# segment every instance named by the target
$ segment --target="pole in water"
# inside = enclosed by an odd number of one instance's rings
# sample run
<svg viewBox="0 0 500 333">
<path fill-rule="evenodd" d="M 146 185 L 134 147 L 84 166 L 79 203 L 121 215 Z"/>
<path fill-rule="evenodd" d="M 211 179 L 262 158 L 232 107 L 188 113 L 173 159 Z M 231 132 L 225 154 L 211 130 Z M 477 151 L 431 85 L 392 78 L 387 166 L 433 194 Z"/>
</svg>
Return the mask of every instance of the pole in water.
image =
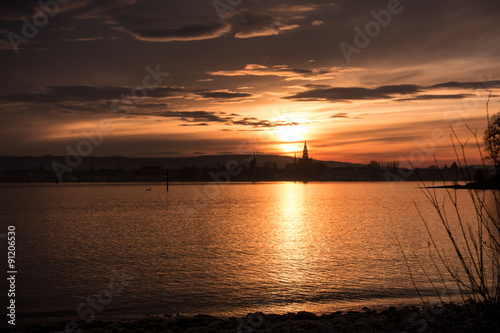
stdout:
<svg viewBox="0 0 500 333">
<path fill-rule="evenodd" d="M 166 189 L 167 193 L 169 189 L 169 178 L 168 180 L 169 172 L 167 167 L 166 172 Z"/>
</svg>

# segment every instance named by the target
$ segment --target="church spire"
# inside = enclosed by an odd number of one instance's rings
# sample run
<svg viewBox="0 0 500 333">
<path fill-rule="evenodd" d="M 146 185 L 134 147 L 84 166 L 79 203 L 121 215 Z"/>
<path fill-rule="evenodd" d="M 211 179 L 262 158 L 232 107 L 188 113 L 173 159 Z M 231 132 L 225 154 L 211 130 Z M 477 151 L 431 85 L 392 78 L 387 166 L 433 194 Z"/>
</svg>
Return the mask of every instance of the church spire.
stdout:
<svg viewBox="0 0 500 333">
<path fill-rule="evenodd" d="M 305 141 L 303 150 L 303 154 L 302 159 L 304 160 L 308 160 L 309 158 L 308 153 L 307 142 Z"/>
</svg>

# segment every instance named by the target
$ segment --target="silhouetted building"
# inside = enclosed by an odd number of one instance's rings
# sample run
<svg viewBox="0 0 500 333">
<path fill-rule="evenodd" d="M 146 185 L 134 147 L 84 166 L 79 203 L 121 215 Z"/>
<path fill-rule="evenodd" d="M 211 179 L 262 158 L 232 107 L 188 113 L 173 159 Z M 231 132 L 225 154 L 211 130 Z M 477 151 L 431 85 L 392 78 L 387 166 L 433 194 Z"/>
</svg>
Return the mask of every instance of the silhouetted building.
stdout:
<svg viewBox="0 0 500 333">
<path fill-rule="evenodd" d="M 305 140 L 301 158 L 297 158 L 296 153 L 294 155 L 294 163 L 288 163 L 285 168 L 286 172 L 288 178 L 299 180 L 309 180 L 320 177 L 317 175 L 315 175 L 314 168 L 314 163 L 313 159 L 309 156 L 309 152 L 308 150 L 307 143 Z"/>
<path fill-rule="evenodd" d="M 302 157 L 299 161 L 300 166 L 301 164 L 301 169 L 306 169 L 312 167 L 313 163 L 313 159 L 309 157 L 308 149 L 307 147 L 307 143 L 305 140 L 304 145 Z"/>
<path fill-rule="evenodd" d="M 307 143 L 305 140 L 302 154 L 302 158 L 297 158 L 296 153 L 294 153 L 294 162 L 293 164 L 289 163 L 286 165 L 285 169 L 290 171 L 310 169 L 313 165 L 313 159 L 309 157 L 309 152 L 307 147 Z"/>
<path fill-rule="evenodd" d="M 303 160 L 307 160 L 309 159 L 307 146 L 307 142 L 305 141 L 303 150 L 303 154 L 302 158 Z"/>
</svg>

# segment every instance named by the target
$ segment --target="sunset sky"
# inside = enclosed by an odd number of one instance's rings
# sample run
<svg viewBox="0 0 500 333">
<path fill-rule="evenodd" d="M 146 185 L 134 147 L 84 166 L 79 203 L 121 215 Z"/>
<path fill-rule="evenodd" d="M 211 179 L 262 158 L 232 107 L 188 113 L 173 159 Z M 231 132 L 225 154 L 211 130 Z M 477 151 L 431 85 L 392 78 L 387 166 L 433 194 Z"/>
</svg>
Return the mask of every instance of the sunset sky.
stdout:
<svg viewBox="0 0 500 333">
<path fill-rule="evenodd" d="M 480 1 L 433 1 L 427 0 L 353 1 L 291 0 L 287 1 L 223 0 L 214 2 L 210 0 L 60 0 L 57 10 L 44 14 L 37 1 L 3 1 L 0 5 L 0 124 L 0 155 L 67 155 L 67 145 L 76 151 L 86 132 L 94 134 L 90 156 L 167 157 L 250 153 L 288 155 L 300 150 L 305 139 L 314 159 L 368 163 L 372 160 L 388 161 L 413 157 L 431 160 L 434 152 L 439 160 L 448 163 L 454 156 L 449 137 L 451 124 L 464 141 L 468 136 L 464 123 L 482 134 L 486 125 L 485 105 L 491 90 L 490 113 L 500 111 L 500 6 L 499 0 Z M 478 155 L 471 149 L 471 158 Z"/>
</svg>

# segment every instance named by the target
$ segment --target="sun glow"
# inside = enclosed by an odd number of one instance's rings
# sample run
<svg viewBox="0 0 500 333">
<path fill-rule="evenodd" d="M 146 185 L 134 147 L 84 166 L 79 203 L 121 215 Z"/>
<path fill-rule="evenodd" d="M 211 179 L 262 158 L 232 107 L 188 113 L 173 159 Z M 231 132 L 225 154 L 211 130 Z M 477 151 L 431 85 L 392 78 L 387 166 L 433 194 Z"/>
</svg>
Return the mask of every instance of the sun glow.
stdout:
<svg viewBox="0 0 500 333">
<path fill-rule="evenodd" d="M 303 121 L 297 120 L 293 120 L 289 122 L 299 123 L 297 124 L 299 125 L 280 126 L 277 128 L 275 133 L 279 141 L 283 142 L 280 146 L 283 151 L 288 152 L 292 152 L 301 150 L 301 146 L 306 139 L 307 127 L 303 123 Z"/>
<path fill-rule="evenodd" d="M 300 151 L 300 143 L 296 143 L 298 144 L 284 144 L 280 145 L 280 147 L 283 151 L 288 153 Z"/>
</svg>

